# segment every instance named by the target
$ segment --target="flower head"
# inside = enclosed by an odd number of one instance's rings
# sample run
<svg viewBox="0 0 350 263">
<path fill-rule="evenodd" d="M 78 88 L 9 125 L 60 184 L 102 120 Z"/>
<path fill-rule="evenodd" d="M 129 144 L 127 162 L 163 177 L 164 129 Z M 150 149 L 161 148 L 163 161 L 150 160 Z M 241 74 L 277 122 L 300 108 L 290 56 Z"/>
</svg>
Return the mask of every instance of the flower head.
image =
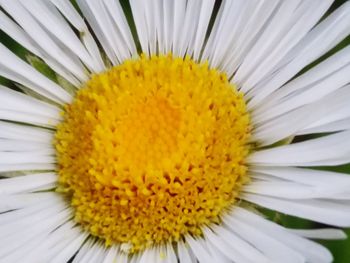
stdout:
<svg viewBox="0 0 350 263">
<path fill-rule="evenodd" d="M 314 169 L 319 166 L 333 166 L 350 162 L 350 85 L 350 47 L 345 48 L 304 73 L 303 69 L 333 47 L 350 33 L 350 6 L 349 1 L 322 20 L 333 1 L 231 1 L 163 0 L 157 1 L 77 0 L 77 10 L 69 0 L 0 0 L 0 28 L 28 51 L 27 63 L 0 43 L 0 75 L 11 81 L 10 87 L 0 86 L 0 256 L 1 262 L 17 262 L 25 257 L 28 262 L 167 262 L 176 263 L 201 262 L 332 262 L 332 256 L 324 247 L 306 238 L 338 239 L 346 236 L 339 229 L 289 229 L 266 219 L 260 211 L 264 208 L 338 227 L 350 226 L 349 188 L 350 177 L 344 174 Z"/>
</svg>

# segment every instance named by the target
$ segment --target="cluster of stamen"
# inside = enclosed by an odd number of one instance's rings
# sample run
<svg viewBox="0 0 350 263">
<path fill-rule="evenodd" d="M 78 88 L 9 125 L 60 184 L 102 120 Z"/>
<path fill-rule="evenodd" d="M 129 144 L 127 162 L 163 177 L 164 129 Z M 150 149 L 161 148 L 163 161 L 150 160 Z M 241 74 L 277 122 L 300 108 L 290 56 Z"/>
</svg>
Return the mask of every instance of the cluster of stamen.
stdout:
<svg viewBox="0 0 350 263">
<path fill-rule="evenodd" d="M 68 194 L 75 212 L 75 220 L 93 235 L 102 238 L 108 244 L 129 244 L 132 253 L 156 244 L 177 241 L 187 234 L 200 236 L 202 226 L 219 222 L 221 215 L 234 204 L 242 185 L 249 180 L 246 173 L 245 159 L 249 150 L 247 143 L 250 132 L 250 120 L 243 97 L 227 79 L 225 75 L 209 68 L 207 64 L 198 64 L 188 58 L 182 59 L 170 56 L 143 57 L 136 60 L 130 60 L 103 73 L 93 76 L 77 94 L 73 102 L 66 106 L 63 122 L 58 125 L 55 140 L 58 162 L 59 190 Z"/>
</svg>

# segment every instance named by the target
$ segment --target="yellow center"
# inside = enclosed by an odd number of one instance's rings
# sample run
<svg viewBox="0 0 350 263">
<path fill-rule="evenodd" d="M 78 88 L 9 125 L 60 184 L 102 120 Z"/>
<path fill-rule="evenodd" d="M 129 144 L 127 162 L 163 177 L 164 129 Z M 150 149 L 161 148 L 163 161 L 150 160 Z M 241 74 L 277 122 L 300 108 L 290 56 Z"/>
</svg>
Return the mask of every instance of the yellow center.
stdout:
<svg viewBox="0 0 350 263">
<path fill-rule="evenodd" d="M 225 75 L 209 68 L 207 64 L 198 64 L 189 58 L 181 59 L 167 55 L 128 61 L 101 74 L 93 76 L 77 94 L 73 102 L 66 106 L 63 122 L 58 125 L 55 140 L 58 162 L 59 190 L 67 193 L 75 210 L 75 220 L 93 235 L 105 240 L 107 245 L 114 244 L 128 244 L 132 253 L 156 244 L 177 241 L 187 234 L 200 235 L 202 226 L 220 222 L 220 215 L 233 205 L 243 184 L 249 180 L 246 172 L 245 159 L 249 151 L 247 143 L 250 133 L 250 121 L 243 96 L 228 81 Z"/>
</svg>

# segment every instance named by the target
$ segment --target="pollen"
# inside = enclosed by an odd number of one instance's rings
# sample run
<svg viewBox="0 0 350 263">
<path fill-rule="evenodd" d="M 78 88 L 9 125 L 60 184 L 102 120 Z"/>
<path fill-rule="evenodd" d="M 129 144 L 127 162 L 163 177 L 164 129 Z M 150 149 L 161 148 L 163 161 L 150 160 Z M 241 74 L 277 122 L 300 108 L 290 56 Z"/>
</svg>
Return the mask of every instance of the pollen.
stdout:
<svg viewBox="0 0 350 263">
<path fill-rule="evenodd" d="M 245 160 L 249 152 L 250 119 L 243 96 L 228 80 L 225 74 L 210 68 L 207 63 L 197 63 L 189 58 L 177 58 L 170 55 L 148 57 L 142 56 L 137 59 L 129 60 L 103 73 L 94 75 L 77 93 L 72 103 L 66 106 L 63 115 L 63 120 L 57 127 L 54 143 L 57 155 L 59 182 L 58 190 L 66 195 L 74 211 L 75 221 L 92 235 L 104 240 L 107 246 L 115 244 L 129 247 L 129 252 L 134 253 L 151 246 L 180 240 L 186 235 L 201 236 L 203 226 L 220 223 L 221 216 L 235 205 L 238 199 L 241 187 L 249 181 Z"/>
</svg>

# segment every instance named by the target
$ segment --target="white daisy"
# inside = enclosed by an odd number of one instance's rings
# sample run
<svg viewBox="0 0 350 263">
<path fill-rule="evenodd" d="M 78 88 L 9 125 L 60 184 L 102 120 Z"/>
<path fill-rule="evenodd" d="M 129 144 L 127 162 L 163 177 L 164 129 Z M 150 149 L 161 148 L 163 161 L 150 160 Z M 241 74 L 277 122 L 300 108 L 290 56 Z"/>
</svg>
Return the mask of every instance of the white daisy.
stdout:
<svg viewBox="0 0 350 263">
<path fill-rule="evenodd" d="M 350 47 L 345 48 L 301 75 L 302 69 L 323 55 L 350 34 L 350 1 L 344 4 L 325 18 L 321 19 L 332 4 L 332 0 L 223 0 L 157 0 L 152 1 L 78 0 L 77 10 L 69 0 L 0 0 L 0 28 L 31 53 L 25 62 L 0 43 L 0 75 L 12 81 L 12 89 L 0 86 L 0 262 L 104 262 L 152 263 L 157 262 L 186 263 L 239 262 L 332 262 L 332 256 L 328 250 L 310 239 L 345 239 L 344 231 L 337 229 L 289 229 L 268 220 L 259 212 L 260 207 L 338 227 L 350 227 L 350 177 L 345 174 L 316 170 L 311 167 L 340 165 L 350 162 Z M 306 134 L 321 134 L 307 140 Z"/>
</svg>

